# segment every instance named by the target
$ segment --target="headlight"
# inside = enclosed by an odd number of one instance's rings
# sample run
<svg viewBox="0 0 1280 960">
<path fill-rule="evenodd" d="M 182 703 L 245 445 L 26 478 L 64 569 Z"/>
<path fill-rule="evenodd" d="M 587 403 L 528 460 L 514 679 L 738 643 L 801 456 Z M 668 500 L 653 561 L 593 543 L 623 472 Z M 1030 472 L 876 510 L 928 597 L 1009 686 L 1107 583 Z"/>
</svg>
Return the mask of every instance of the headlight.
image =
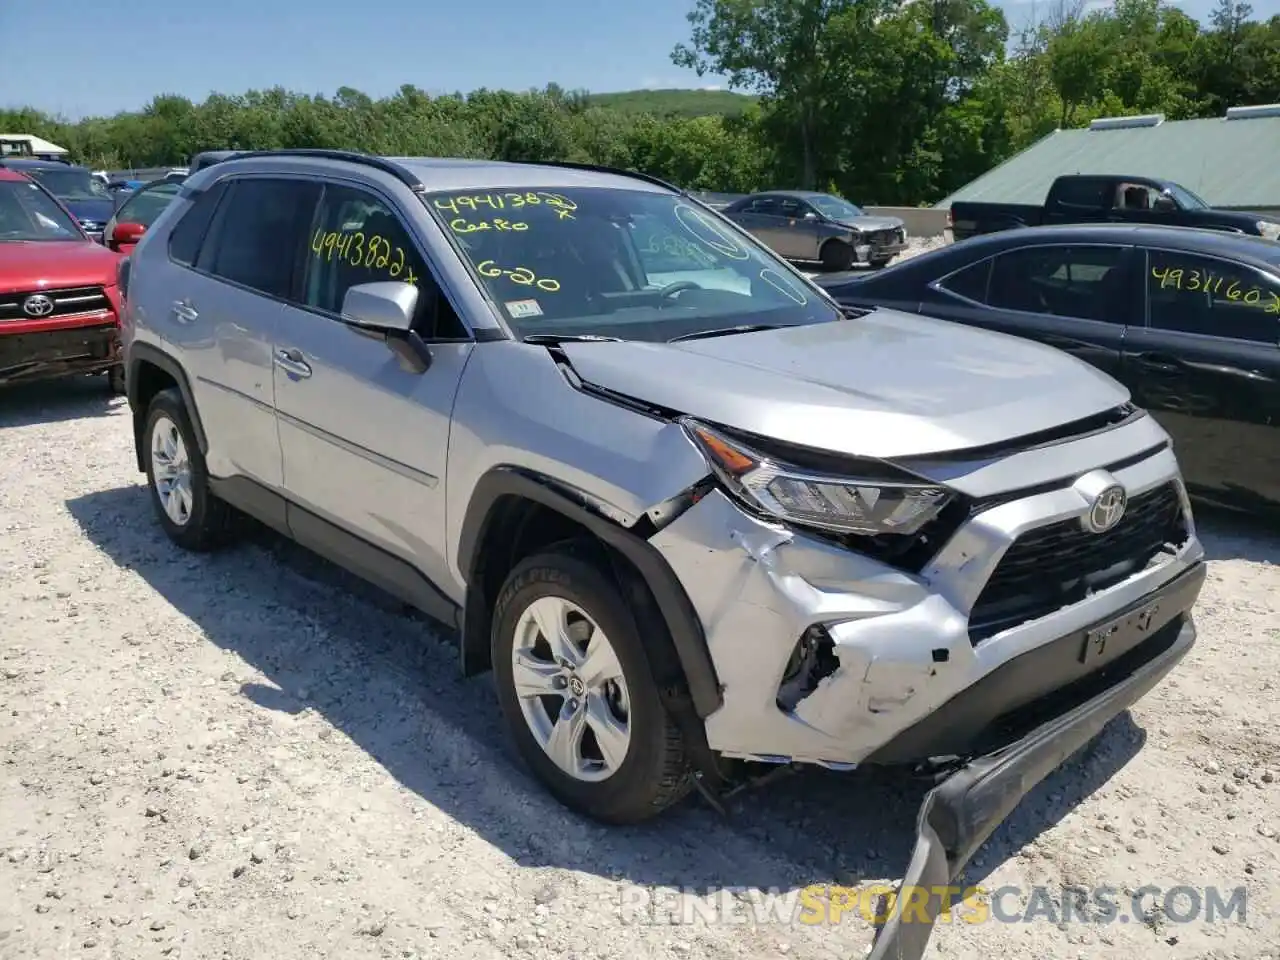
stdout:
<svg viewBox="0 0 1280 960">
<path fill-rule="evenodd" d="M 874 476 L 886 469 L 868 464 L 868 477 L 826 475 L 804 470 L 772 460 L 696 420 L 686 418 L 681 422 L 719 478 L 735 494 L 760 510 L 790 522 L 836 532 L 872 536 L 884 534 L 912 535 L 937 516 L 952 498 L 948 491 L 937 486 Z"/>
<path fill-rule="evenodd" d="M 1280 223 L 1268 221 L 1257 221 L 1256 226 L 1260 236 L 1270 240 L 1280 240 Z"/>
</svg>

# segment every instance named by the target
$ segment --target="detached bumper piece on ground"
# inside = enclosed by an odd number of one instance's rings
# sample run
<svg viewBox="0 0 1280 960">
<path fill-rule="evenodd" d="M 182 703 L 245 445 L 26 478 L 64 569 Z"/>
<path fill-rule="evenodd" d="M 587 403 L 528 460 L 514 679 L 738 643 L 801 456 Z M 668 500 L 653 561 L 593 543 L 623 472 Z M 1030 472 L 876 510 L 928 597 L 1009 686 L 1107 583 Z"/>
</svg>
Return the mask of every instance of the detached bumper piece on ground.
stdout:
<svg viewBox="0 0 1280 960">
<path fill-rule="evenodd" d="M 954 771 L 925 796 L 918 813 L 916 844 L 899 891 L 869 955 L 870 960 L 919 960 L 926 951 L 936 919 L 947 909 L 946 888 L 955 885 L 968 861 L 1030 791 L 1100 733 L 1109 722 L 1148 693 L 1180 662 L 1195 643 L 1196 629 L 1185 604 L 1188 594 L 1193 602 L 1208 572 L 1202 563 L 1183 574 L 1158 596 L 1144 599 L 1110 636 L 1122 643 L 1148 630 L 1143 620 L 1162 597 L 1180 612 L 1169 622 L 1103 670 L 1058 693 L 1052 705 L 1075 704 L 1030 729 L 1006 745 L 973 759 Z M 1093 630 L 1080 640 L 1093 643 Z"/>
</svg>

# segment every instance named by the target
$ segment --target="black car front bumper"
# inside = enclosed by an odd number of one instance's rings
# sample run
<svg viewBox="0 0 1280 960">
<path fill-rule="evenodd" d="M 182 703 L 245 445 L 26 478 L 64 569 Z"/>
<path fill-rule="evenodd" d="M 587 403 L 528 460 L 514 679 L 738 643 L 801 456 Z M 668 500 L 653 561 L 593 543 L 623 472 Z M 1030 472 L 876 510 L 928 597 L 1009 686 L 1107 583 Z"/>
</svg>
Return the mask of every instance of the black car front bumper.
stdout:
<svg viewBox="0 0 1280 960">
<path fill-rule="evenodd" d="M 977 849 L 1011 813 L 1024 796 L 1078 750 L 1095 738 L 1112 719 L 1139 700 L 1166 676 L 1194 645 L 1197 630 L 1188 610 L 1107 669 L 1107 685 L 1074 706 L 1042 722 L 1009 744 L 968 761 L 926 794 L 917 816 L 917 837 L 910 863 L 869 955 L 870 960 L 919 960 L 926 950 L 935 921 L 950 906 L 956 880 Z M 1193 600 L 1206 575 L 1203 562 L 1185 573 L 1194 583 Z"/>
</svg>

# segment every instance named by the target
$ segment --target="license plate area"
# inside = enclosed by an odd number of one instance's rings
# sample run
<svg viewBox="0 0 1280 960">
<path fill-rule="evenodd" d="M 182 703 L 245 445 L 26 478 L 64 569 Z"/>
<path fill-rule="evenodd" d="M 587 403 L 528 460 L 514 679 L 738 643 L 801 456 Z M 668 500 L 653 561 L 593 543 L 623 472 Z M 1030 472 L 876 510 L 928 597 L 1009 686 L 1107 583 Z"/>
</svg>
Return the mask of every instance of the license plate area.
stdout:
<svg viewBox="0 0 1280 960">
<path fill-rule="evenodd" d="M 1104 662 L 1110 658 L 1109 654 L 1117 654 L 1129 649 L 1148 635 L 1163 627 L 1171 617 L 1167 615 L 1161 616 L 1166 604 L 1166 598 L 1154 599 L 1131 611 L 1086 631 L 1077 657 L 1081 664 L 1090 666 Z"/>
</svg>

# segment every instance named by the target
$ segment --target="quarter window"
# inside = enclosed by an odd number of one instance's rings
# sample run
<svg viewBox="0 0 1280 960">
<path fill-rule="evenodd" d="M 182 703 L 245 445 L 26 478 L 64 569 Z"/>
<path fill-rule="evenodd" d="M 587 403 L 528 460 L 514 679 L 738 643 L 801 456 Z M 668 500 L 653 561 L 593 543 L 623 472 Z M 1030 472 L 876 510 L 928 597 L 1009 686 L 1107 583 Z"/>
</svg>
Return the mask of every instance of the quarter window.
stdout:
<svg viewBox="0 0 1280 960">
<path fill-rule="evenodd" d="M 992 259 L 987 259 L 980 262 L 961 269 L 942 280 L 938 285 L 943 289 L 977 303 L 986 303 L 989 276 L 991 273 Z"/>
<path fill-rule="evenodd" d="M 1120 321 L 1126 296 L 1123 265 L 1124 249 L 1119 247 L 1070 246 L 1053 246 L 1021 249 L 999 254 L 993 264 L 987 303 L 998 308 L 1040 314 L 1101 321 Z"/>
<path fill-rule="evenodd" d="M 1147 284 L 1150 326 L 1169 331 L 1203 334 L 1273 344 L 1280 342 L 1280 280 L 1251 267 L 1205 256 L 1153 250 L 1148 254 Z"/>
<path fill-rule="evenodd" d="M 211 222 L 220 199 L 225 191 L 225 181 L 219 183 L 197 196 L 190 208 L 183 214 L 171 232 L 169 244 L 169 255 L 175 261 L 186 266 L 194 266 L 201 244 Z"/>
<path fill-rule="evenodd" d="M 279 178 L 248 178 L 234 182 L 214 232 L 212 246 L 207 256 L 201 252 L 199 266 L 215 276 L 281 299 L 290 298 L 296 268 L 300 261 L 299 250 L 305 242 L 306 228 L 313 214 L 319 186 L 309 181 Z"/>
</svg>

